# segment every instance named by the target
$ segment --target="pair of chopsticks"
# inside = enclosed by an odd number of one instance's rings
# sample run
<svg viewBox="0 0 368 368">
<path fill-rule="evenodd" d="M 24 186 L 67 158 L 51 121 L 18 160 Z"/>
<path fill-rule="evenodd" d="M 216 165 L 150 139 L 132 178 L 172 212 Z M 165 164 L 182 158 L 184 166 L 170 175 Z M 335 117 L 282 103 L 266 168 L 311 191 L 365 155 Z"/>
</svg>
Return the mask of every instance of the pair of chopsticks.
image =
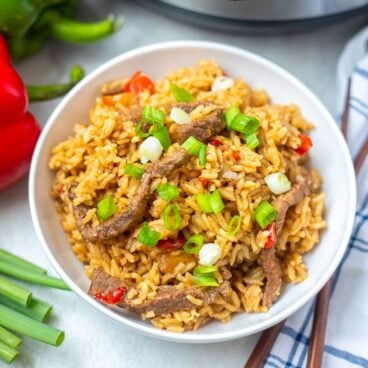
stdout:
<svg viewBox="0 0 368 368">
<path fill-rule="evenodd" d="M 321 368 L 322 364 L 325 338 L 327 323 L 330 297 L 333 283 L 333 275 L 331 278 L 321 290 L 317 296 L 314 314 L 313 324 L 309 347 L 307 363 L 307 368 Z M 276 340 L 279 333 L 285 324 L 285 320 L 263 332 L 253 351 L 245 365 L 244 368 L 259 368 L 263 367 L 264 363 Z M 349 106 L 351 83 L 350 78 L 347 86 L 347 92 L 345 97 L 344 112 L 342 118 L 342 123 L 341 130 L 346 140 L 349 123 Z M 357 176 L 368 153 L 368 137 L 367 137 L 356 158 L 354 164 L 356 174 Z"/>
</svg>

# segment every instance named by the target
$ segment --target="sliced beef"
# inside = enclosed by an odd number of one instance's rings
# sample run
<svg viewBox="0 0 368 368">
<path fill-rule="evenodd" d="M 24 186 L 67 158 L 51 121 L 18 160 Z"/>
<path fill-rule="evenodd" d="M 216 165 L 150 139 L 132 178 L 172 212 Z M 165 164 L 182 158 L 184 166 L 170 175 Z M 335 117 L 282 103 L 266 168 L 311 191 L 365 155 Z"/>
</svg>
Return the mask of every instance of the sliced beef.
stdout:
<svg viewBox="0 0 368 368">
<path fill-rule="evenodd" d="M 148 203 L 151 199 L 150 186 L 153 180 L 158 177 L 166 177 L 174 171 L 189 162 L 192 156 L 180 147 L 178 150 L 151 164 L 142 177 L 140 186 L 129 207 L 117 215 L 106 221 L 102 222 L 96 227 L 83 224 L 82 221 L 90 207 L 83 204 L 74 206 L 74 212 L 78 229 L 85 240 L 92 242 L 98 242 L 114 238 L 136 227 L 144 218 Z M 206 142 L 213 136 L 219 134 L 224 127 L 223 118 L 223 110 L 219 108 L 216 114 L 217 118 L 216 123 L 213 116 L 210 124 L 207 119 L 202 121 L 209 125 L 205 128 L 197 129 L 198 124 L 202 126 L 202 122 L 195 122 L 187 124 L 186 133 Z M 71 186 L 69 193 L 69 199 L 73 200 L 75 196 L 74 191 L 75 186 Z"/>
<path fill-rule="evenodd" d="M 223 116 L 223 109 L 219 107 L 210 113 L 202 120 L 194 121 L 190 124 L 177 125 L 175 129 L 172 134 L 172 139 L 177 142 L 182 143 L 189 137 L 192 136 L 203 142 L 207 141 L 214 136 L 213 132 L 216 131 L 221 132 L 225 127 Z M 208 103 L 204 103 L 186 104 L 182 103 L 175 106 L 180 108 L 189 113 L 197 107 L 201 105 L 208 105 Z"/>
<path fill-rule="evenodd" d="M 282 271 L 280 262 L 276 255 L 275 246 L 269 249 L 262 249 L 260 257 L 260 264 L 266 276 L 266 286 L 263 295 L 262 304 L 268 308 L 270 308 L 273 302 L 278 299 L 281 290 L 282 282 Z M 287 212 L 289 208 L 299 203 L 305 196 L 309 195 L 313 184 L 309 172 L 306 172 L 306 176 L 297 176 L 297 182 L 290 191 L 277 197 L 273 204 L 277 210 L 276 229 L 276 238 L 280 236 Z"/>
<path fill-rule="evenodd" d="M 229 295 L 230 289 L 230 284 L 226 281 L 220 286 L 205 291 L 193 286 L 186 288 L 180 289 L 172 285 L 165 285 L 158 288 L 157 296 L 154 300 L 148 301 L 138 305 L 125 298 L 117 306 L 124 308 L 129 308 L 141 313 L 152 311 L 157 315 L 192 309 L 197 307 L 188 299 L 188 295 L 203 301 L 204 306 L 213 303 L 219 295 L 226 297 Z M 122 287 L 126 287 L 125 283 L 106 273 L 101 269 L 95 269 L 93 272 L 92 282 L 88 293 L 93 296 L 97 294 L 105 295 L 117 288 Z"/>
<path fill-rule="evenodd" d="M 114 80 L 107 82 L 102 85 L 101 91 L 102 95 L 113 95 L 123 93 L 125 88 L 126 80 L 121 80 L 117 79 L 119 80 Z"/>
</svg>

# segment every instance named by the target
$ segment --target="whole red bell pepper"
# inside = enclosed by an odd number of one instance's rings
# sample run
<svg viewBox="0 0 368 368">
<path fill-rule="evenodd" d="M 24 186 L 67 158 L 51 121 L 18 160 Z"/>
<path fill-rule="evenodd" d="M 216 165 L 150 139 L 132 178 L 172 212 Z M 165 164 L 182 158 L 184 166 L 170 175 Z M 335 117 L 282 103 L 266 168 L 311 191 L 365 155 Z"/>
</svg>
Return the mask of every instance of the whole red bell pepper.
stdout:
<svg viewBox="0 0 368 368">
<path fill-rule="evenodd" d="M 12 66 L 5 39 L 0 34 L 0 191 L 17 181 L 28 172 L 33 151 L 40 132 L 40 128 L 33 115 L 27 112 L 28 106 L 28 102 L 27 89 L 20 77 Z"/>
</svg>

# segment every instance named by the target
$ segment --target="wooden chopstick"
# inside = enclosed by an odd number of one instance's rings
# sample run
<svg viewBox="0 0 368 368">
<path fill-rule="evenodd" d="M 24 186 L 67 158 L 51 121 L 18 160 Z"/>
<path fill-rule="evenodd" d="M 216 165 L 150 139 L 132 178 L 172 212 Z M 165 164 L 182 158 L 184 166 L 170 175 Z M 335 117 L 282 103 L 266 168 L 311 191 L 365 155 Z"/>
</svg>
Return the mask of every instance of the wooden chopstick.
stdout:
<svg viewBox="0 0 368 368">
<path fill-rule="evenodd" d="M 325 336 L 326 332 L 329 303 L 333 281 L 332 277 L 321 290 L 317 297 L 312 330 L 308 353 L 307 368 L 318 368 L 322 367 Z M 259 368 L 263 367 L 264 363 L 276 340 L 279 333 L 284 325 L 285 321 L 283 321 L 264 331 L 244 367 L 245 368 Z M 347 92 L 345 97 L 344 110 L 342 118 L 342 123 L 341 130 L 346 140 L 349 121 L 349 105 L 351 82 L 349 77 L 347 88 Z M 355 172 L 358 174 L 368 153 L 368 136 L 354 161 Z"/>
</svg>

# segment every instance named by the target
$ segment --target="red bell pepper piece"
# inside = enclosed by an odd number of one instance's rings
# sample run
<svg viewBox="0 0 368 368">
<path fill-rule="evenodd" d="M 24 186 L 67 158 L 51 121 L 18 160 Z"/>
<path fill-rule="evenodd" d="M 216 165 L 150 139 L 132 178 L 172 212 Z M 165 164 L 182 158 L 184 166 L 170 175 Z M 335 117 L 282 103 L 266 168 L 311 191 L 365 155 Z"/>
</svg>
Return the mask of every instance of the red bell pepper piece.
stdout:
<svg viewBox="0 0 368 368">
<path fill-rule="evenodd" d="M 160 240 L 157 245 L 157 248 L 159 248 L 166 251 L 172 251 L 177 250 L 183 248 L 184 244 L 185 244 L 185 240 L 183 237 L 179 236 L 176 238 L 169 238 L 164 240 Z"/>
<path fill-rule="evenodd" d="M 27 112 L 28 104 L 28 99 L 26 87 L 17 73 L 12 67 L 4 38 L 0 34 L 0 191 L 17 181 L 28 172 L 34 147 L 40 133 L 40 128 L 32 114 Z"/>
<path fill-rule="evenodd" d="M 299 134 L 299 139 L 300 137 L 301 142 L 300 146 L 296 149 L 295 150 L 299 155 L 303 155 L 307 153 L 313 145 L 313 143 L 310 137 L 305 135 Z"/>
<path fill-rule="evenodd" d="M 269 234 L 266 242 L 264 246 L 265 249 L 268 249 L 273 247 L 276 241 L 276 223 L 274 222 L 272 223 L 266 227 L 266 230 L 269 231 Z"/>
<path fill-rule="evenodd" d="M 140 71 L 137 71 L 131 78 L 124 88 L 124 91 L 136 94 L 138 94 L 142 92 L 147 89 L 152 95 L 155 91 L 155 87 L 153 81 L 145 74 Z"/>
<path fill-rule="evenodd" d="M 104 294 L 98 293 L 95 295 L 96 299 L 97 299 L 107 304 L 117 304 L 122 301 L 123 297 L 125 296 L 127 292 L 127 288 L 125 287 L 119 287 L 116 289 L 112 290 L 105 295 Z"/>
</svg>

